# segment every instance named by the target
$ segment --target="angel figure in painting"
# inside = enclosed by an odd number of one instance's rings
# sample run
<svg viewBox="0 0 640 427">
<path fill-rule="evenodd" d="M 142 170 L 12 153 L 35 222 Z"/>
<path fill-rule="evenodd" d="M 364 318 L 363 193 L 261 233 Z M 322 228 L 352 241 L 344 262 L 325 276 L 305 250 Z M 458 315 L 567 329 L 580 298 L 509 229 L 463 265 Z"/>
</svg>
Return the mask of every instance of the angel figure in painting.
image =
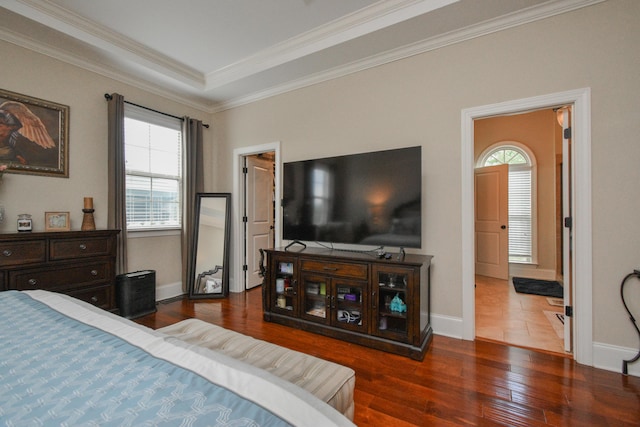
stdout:
<svg viewBox="0 0 640 427">
<path fill-rule="evenodd" d="M 6 101 L 0 107 L 0 160 L 14 161 L 22 165 L 34 164 L 47 167 L 58 167 L 56 144 L 49 134 L 41 119 L 22 103 L 14 101 Z"/>
</svg>

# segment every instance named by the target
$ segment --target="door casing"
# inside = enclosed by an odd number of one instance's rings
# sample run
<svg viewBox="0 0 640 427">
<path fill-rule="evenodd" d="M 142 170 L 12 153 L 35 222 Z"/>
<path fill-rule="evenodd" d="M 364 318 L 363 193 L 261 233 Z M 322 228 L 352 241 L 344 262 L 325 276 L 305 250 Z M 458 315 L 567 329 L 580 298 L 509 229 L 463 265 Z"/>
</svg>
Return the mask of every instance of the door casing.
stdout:
<svg viewBox="0 0 640 427">
<path fill-rule="evenodd" d="M 281 145 L 279 141 L 270 143 L 233 149 L 233 181 L 232 204 L 232 226 L 231 259 L 230 263 L 233 267 L 229 274 L 231 274 L 229 291 L 238 293 L 244 291 L 244 279 L 243 262 L 245 249 L 242 240 L 244 238 L 243 215 L 243 205 L 245 195 L 243 181 L 243 175 L 244 157 L 246 156 L 269 152 L 275 152 L 274 166 L 275 170 L 275 194 L 276 206 L 281 199 Z M 275 226 L 274 230 L 276 247 L 281 245 L 281 240 L 279 231 L 281 228 L 281 216 L 278 212 L 281 210 L 277 208 L 275 218 Z"/>
<path fill-rule="evenodd" d="M 593 365 L 592 285 L 592 219 L 591 208 L 592 204 L 591 187 L 591 114 L 590 87 L 528 98 L 527 98 L 461 110 L 461 173 L 462 191 L 461 210 L 462 324 L 461 338 L 468 340 L 475 340 L 475 294 L 474 289 L 475 275 L 474 224 L 474 120 L 499 115 L 518 113 L 533 110 L 571 104 L 573 108 L 573 130 L 572 185 L 573 237 L 572 245 L 573 261 L 571 271 L 573 280 L 571 285 L 574 305 L 573 338 L 574 359 L 580 364 Z M 574 243 L 580 241 L 579 247 Z"/>
</svg>

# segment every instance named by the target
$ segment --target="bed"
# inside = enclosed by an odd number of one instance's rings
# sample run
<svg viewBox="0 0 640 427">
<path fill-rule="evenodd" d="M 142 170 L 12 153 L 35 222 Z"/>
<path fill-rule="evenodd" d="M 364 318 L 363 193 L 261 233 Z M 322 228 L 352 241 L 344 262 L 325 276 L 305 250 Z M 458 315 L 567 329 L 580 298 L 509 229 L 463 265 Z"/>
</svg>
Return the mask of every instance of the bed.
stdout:
<svg viewBox="0 0 640 427">
<path fill-rule="evenodd" d="M 0 292 L 0 391 L 0 420 L 6 425 L 112 425 L 249 426 L 354 426 L 349 420 L 321 400 L 304 390 L 270 373 L 217 352 L 185 343 L 67 296 L 40 290 Z"/>
</svg>

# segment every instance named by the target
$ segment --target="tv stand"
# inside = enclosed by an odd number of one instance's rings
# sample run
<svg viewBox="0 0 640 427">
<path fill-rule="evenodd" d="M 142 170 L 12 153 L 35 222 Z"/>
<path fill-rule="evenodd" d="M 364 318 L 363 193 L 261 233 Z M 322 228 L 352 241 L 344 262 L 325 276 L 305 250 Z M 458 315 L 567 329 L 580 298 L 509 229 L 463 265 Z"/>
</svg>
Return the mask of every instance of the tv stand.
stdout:
<svg viewBox="0 0 640 427">
<path fill-rule="evenodd" d="M 286 251 L 292 246 L 297 244 L 303 246 L 303 249 L 305 249 L 307 248 L 306 244 L 298 240 L 295 240 L 291 242 L 283 249 Z"/>
<path fill-rule="evenodd" d="M 311 247 L 299 252 L 290 252 L 285 249 L 269 249 L 264 251 L 267 255 L 265 279 L 263 290 L 264 320 L 270 321 L 416 359 L 422 360 L 432 337 L 432 328 L 430 322 L 430 270 L 431 256 L 409 254 L 380 259 L 366 253 L 348 252 Z"/>
</svg>

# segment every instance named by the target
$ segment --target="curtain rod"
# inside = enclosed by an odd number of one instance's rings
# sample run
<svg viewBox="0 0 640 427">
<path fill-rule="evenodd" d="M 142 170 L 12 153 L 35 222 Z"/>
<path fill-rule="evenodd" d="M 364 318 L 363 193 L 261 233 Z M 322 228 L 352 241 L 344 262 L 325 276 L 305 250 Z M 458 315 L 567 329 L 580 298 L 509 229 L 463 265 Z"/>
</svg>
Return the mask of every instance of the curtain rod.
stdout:
<svg viewBox="0 0 640 427">
<path fill-rule="evenodd" d="M 181 120 L 183 122 L 184 118 L 176 116 L 166 113 L 153 109 L 137 104 L 130 102 L 125 100 L 124 102 L 130 105 L 138 107 L 150 111 L 170 117 Z M 109 100 L 113 99 L 111 95 L 107 93 L 104 94 L 105 99 Z M 209 128 L 209 124 L 203 124 L 203 128 L 204 127 L 208 129 Z"/>
</svg>

